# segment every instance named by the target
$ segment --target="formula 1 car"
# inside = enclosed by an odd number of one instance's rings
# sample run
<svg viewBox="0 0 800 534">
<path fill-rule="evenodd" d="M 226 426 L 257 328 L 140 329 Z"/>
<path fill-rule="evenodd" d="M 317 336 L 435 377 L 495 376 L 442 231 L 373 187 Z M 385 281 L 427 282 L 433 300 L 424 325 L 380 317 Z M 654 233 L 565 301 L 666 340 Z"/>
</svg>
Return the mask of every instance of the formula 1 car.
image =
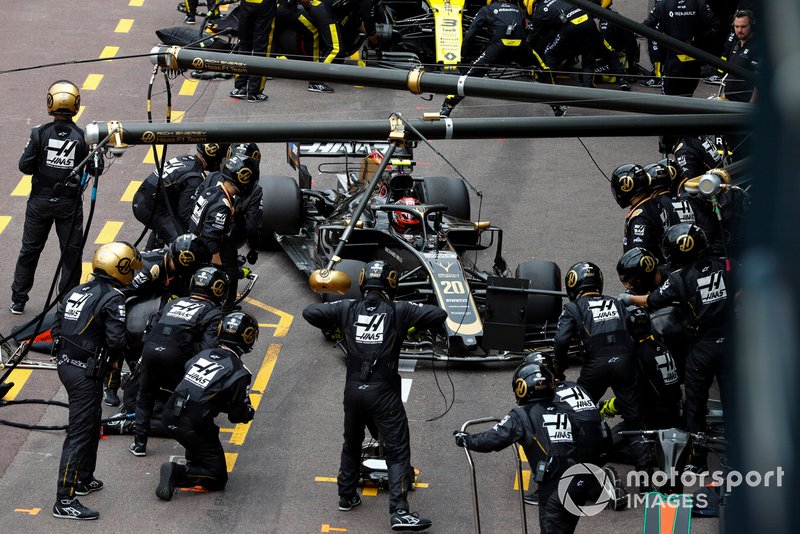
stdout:
<svg viewBox="0 0 800 534">
<path fill-rule="evenodd" d="M 264 192 L 262 247 L 284 250 L 300 271 L 308 275 L 330 262 L 355 209 L 365 195 L 371 195 L 339 255 L 335 270 L 348 274 L 351 284 L 343 296 L 323 295 L 324 300 L 359 297 L 358 278 L 364 263 L 379 258 L 399 267 L 400 275 L 396 299 L 438 305 L 449 313 L 443 331 L 427 333 L 404 344 L 403 356 L 421 359 L 435 359 L 496 361 L 521 358 L 523 350 L 547 350 L 551 345 L 557 319 L 561 311 L 560 269 L 550 261 L 530 260 L 518 265 L 513 279 L 502 253 L 503 231 L 488 221 L 471 221 L 469 192 L 461 179 L 445 176 L 415 177 L 410 174 L 414 164 L 410 147 L 396 153 L 371 194 L 367 187 L 388 144 L 364 142 L 287 143 L 288 162 L 298 173 L 298 179 L 287 176 L 261 176 L 260 183 Z M 340 161 L 319 164 L 320 174 L 336 176 L 332 188 L 312 189 L 311 174 L 301 160 L 310 157 L 336 158 Z M 494 248 L 493 264 L 489 272 L 475 264 L 479 255 Z"/>
</svg>

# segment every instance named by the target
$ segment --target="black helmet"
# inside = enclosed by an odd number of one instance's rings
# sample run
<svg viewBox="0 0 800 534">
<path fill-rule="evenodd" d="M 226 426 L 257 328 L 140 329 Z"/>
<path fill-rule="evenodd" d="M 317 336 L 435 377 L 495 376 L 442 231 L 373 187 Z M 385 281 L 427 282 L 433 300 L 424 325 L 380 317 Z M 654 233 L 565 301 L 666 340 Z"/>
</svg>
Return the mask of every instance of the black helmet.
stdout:
<svg viewBox="0 0 800 534">
<path fill-rule="evenodd" d="M 665 158 L 658 161 L 658 163 L 665 167 L 669 173 L 670 185 L 673 193 L 677 192 L 678 186 L 679 185 L 681 172 L 675 161 L 668 158 Z"/>
<path fill-rule="evenodd" d="M 366 264 L 362 269 L 360 273 L 359 285 L 363 294 L 368 289 L 377 289 L 383 292 L 390 298 L 394 298 L 397 288 L 399 275 L 397 270 L 388 263 L 381 260 L 375 260 Z"/>
<path fill-rule="evenodd" d="M 520 405 L 539 400 L 551 400 L 555 393 L 555 389 L 554 374 L 545 366 L 531 363 L 517 368 L 513 378 L 512 385 L 517 402 Z"/>
<path fill-rule="evenodd" d="M 241 356 L 241 354 L 250 352 L 258 338 L 259 330 L 259 326 L 257 320 L 251 315 L 244 312 L 239 311 L 226 314 L 220 323 L 218 331 L 218 340 L 221 345 L 225 345 L 235 349 Z"/>
<path fill-rule="evenodd" d="M 569 299 L 572 301 L 579 297 L 580 295 L 589 291 L 595 291 L 599 293 L 603 292 L 603 275 L 599 268 L 594 264 L 590 262 L 580 262 L 573 265 L 568 272 L 565 278 L 566 291 Z"/>
<path fill-rule="evenodd" d="M 190 281 L 189 287 L 191 296 L 199 296 L 207 298 L 218 305 L 225 301 L 227 297 L 230 285 L 227 275 L 219 268 L 215 266 L 206 266 L 199 269 L 195 272 Z"/>
<path fill-rule="evenodd" d="M 640 307 L 637 306 L 629 308 L 628 327 L 630 333 L 636 341 L 641 341 L 646 339 L 652 335 L 652 330 L 650 317 L 647 311 Z"/>
<path fill-rule="evenodd" d="M 625 287 L 631 289 L 636 295 L 644 295 L 656 288 L 656 278 L 659 261 L 652 253 L 645 249 L 640 247 L 636 247 L 624 253 L 618 262 L 616 267 L 619 278 Z"/>
<path fill-rule="evenodd" d="M 706 254 L 708 250 L 708 242 L 704 231 L 699 227 L 690 223 L 681 223 L 672 226 L 667 229 L 662 240 L 662 250 L 665 258 L 671 269 L 676 270 L 694 262 Z"/>
<path fill-rule="evenodd" d="M 238 192 L 241 197 L 246 197 L 251 193 L 259 179 L 259 165 L 254 159 L 247 156 L 237 155 L 233 155 L 224 165 L 222 172 L 226 180 L 232 182 L 237 188 Z"/>
<path fill-rule="evenodd" d="M 177 272 L 181 274 L 195 271 L 198 267 L 208 263 L 211 259 L 211 255 L 203 240 L 199 237 L 191 233 L 187 233 L 179 236 L 168 246 Z"/>
<path fill-rule="evenodd" d="M 650 187 L 651 191 L 657 191 L 668 190 L 671 185 L 671 176 L 670 171 L 666 166 L 659 162 L 646 165 L 643 169 L 648 175 L 650 179 Z"/>
<path fill-rule="evenodd" d="M 516 368 L 516 372 L 521 372 L 524 367 L 531 365 L 541 366 L 546 368 L 555 374 L 553 370 L 552 358 L 541 352 L 533 352 L 528 354 Z"/>
<path fill-rule="evenodd" d="M 215 171 L 219 170 L 223 158 L 229 147 L 229 144 L 213 143 L 198 143 L 195 148 L 205 163 L 205 168 L 208 170 Z"/>
<path fill-rule="evenodd" d="M 619 206 L 625 208 L 631 205 L 631 201 L 637 194 L 648 191 L 650 187 L 650 177 L 640 165 L 628 163 L 618 166 L 613 172 L 610 180 L 612 191 Z"/>
<path fill-rule="evenodd" d="M 227 150 L 227 158 L 231 158 L 235 155 L 246 156 L 252 158 L 255 162 L 260 164 L 261 158 L 260 148 L 254 143 L 250 142 L 250 143 L 231 144 Z"/>
</svg>

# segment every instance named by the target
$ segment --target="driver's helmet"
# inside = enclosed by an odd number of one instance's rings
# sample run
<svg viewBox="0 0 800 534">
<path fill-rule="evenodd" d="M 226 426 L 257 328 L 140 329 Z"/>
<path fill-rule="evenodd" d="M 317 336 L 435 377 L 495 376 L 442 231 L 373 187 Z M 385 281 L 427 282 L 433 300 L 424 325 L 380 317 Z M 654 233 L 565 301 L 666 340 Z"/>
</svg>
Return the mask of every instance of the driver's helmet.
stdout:
<svg viewBox="0 0 800 534">
<path fill-rule="evenodd" d="M 422 223 L 421 218 L 405 211 L 395 211 L 390 214 L 390 220 L 393 228 L 400 233 L 415 233 L 419 231 Z M 413 197 L 404 197 L 395 203 L 401 205 L 414 206 L 420 204 L 419 200 Z"/>
</svg>

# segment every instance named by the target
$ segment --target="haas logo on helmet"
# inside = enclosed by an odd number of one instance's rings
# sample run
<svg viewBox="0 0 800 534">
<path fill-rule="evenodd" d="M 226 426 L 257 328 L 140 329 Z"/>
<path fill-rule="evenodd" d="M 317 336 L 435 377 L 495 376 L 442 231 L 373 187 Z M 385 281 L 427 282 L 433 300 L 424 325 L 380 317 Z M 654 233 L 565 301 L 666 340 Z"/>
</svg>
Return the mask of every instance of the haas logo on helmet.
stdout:
<svg viewBox="0 0 800 534">
<path fill-rule="evenodd" d="M 178 257 L 178 261 L 182 266 L 187 267 L 193 264 L 197 260 L 193 252 L 183 250 L 185 251 L 180 251 Z"/>
<path fill-rule="evenodd" d="M 254 327 L 247 327 L 242 334 L 242 339 L 246 344 L 251 345 L 255 342 L 257 332 Z"/>
<path fill-rule="evenodd" d="M 680 251 L 684 252 L 688 252 L 692 250 L 694 246 L 694 241 L 692 237 L 688 234 L 684 234 L 678 238 L 676 242 Z"/>
<path fill-rule="evenodd" d="M 575 286 L 578 280 L 578 276 L 576 271 L 572 270 L 567 274 L 567 277 L 566 282 L 567 286 L 571 288 Z"/>
<path fill-rule="evenodd" d="M 248 184 L 252 177 L 252 170 L 248 168 L 241 168 L 237 173 L 237 179 L 243 184 Z"/>
<path fill-rule="evenodd" d="M 216 156 L 220 148 L 221 147 L 217 144 L 206 144 L 205 147 L 205 151 L 208 156 Z"/>
<path fill-rule="evenodd" d="M 118 261 L 116 268 L 120 274 L 126 275 L 131 272 L 131 260 L 128 258 L 123 258 Z"/>
<path fill-rule="evenodd" d="M 210 288 L 213 294 L 217 297 L 222 297 L 225 292 L 225 282 L 222 280 L 216 280 L 211 286 Z"/>
<path fill-rule="evenodd" d="M 620 190 L 626 193 L 632 191 L 634 187 L 634 181 L 632 177 L 627 175 L 620 178 Z"/>
<path fill-rule="evenodd" d="M 527 385 L 525 380 L 521 378 L 517 378 L 515 384 L 514 388 L 516 397 L 521 399 L 526 397 L 527 393 Z"/>
<path fill-rule="evenodd" d="M 654 258 L 647 256 L 645 256 L 640 259 L 639 264 L 646 273 L 652 272 L 656 268 L 656 263 Z"/>
</svg>

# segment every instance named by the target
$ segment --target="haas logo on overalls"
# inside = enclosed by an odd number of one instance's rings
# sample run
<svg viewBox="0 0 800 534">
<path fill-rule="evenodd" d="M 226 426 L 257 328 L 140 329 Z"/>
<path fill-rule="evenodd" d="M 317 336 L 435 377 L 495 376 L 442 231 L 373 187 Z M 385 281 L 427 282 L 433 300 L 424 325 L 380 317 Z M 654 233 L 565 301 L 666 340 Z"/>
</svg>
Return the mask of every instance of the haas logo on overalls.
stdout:
<svg viewBox="0 0 800 534">
<path fill-rule="evenodd" d="M 385 325 L 385 313 L 374 315 L 363 315 L 359 314 L 357 321 L 354 325 L 356 328 L 356 342 L 367 344 L 379 344 L 383 342 Z"/>
</svg>

